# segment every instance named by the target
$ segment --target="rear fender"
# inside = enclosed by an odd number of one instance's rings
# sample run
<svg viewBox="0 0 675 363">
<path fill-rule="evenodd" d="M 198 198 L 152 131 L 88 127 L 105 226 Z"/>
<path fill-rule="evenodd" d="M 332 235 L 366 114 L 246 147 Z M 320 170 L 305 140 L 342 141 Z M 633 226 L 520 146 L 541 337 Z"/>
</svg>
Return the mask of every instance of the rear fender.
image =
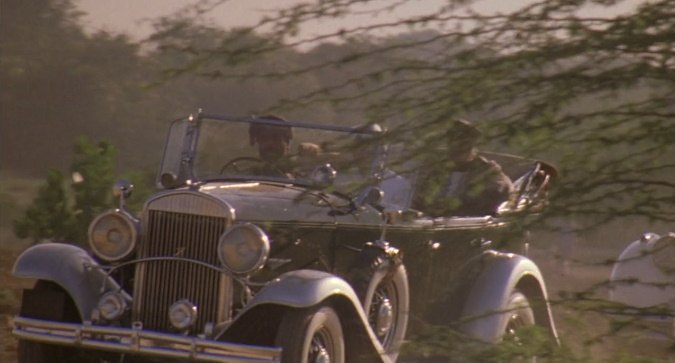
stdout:
<svg viewBox="0 0 675 363">
<path fill-rule="evenodd" d="M 499 312 L 504 310 L 507 305 L 512 292 L 517 289 L 527 297 L 533 310 L 536 324 L 545 328 L 557 343 L 557 336 L 542 274 L 534 262 L 524 256 L 488 250 L 484 252 L 480 259 L 481 270 L 468 293 L 461 312 L 460 325 L 460 331 L 472 337 L 486 342 L 495 343 L 501 340 L 507 315 Z"/>
<path fill-rule="evenodd" d="M 103 292 L 114 290 L 119 290 L 119 285 L 101 269 L 99 264 L 84 250 L 74 245 L 59 243 L 47 243 L 33 246 L 24 251 L 17 259 L 13 268 L 13 276 L 51 281 L 59 285 L 70 295 L 76 306 L 82 320 L 89 320 Z"/>
</svg>

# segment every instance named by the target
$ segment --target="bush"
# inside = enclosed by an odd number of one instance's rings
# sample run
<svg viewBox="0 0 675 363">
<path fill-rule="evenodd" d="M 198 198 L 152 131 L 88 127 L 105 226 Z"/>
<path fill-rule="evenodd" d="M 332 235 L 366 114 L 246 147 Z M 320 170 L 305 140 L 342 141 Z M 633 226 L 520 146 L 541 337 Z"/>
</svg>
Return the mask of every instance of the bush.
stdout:
<svg viewBox="0 0 675 363">
<path fill-rule="evenodd" d="M 14 222 L 14 231 L 18 238 L 30 238 L 34 244 L 45 239 L 60 241 L 68 241 L 83 245 L 86 239 L 88 225 L 95 216 L 103 210 L 110 207 L 112 200 L 110 189 L 114 181 L 114 164 L 116 152 L 114 147 L 106 142 L 102 142 L 95 146 L 84 137 L 80 137 L 75 146 L 75 158 L 71 166 L 72 182 L 68 183 L 61 172 L 53 169 L 49 171 L 46 181 L 40 188 L 37 195 L 22 217 Z"/>
</svg>

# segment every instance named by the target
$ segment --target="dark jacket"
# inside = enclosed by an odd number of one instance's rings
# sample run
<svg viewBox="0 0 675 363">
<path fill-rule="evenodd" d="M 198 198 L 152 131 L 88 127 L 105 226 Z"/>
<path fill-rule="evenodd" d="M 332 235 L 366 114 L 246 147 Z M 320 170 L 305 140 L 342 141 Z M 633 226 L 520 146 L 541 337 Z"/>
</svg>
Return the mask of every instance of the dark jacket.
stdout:
<svg viewBox="0 0 675 363">
<path fill-rule="evenodd" d="M 447 216 L 470 216 L 491 215 L 495 214 L 499 205 L 509 199 L 513 190 L 513 185 L 509 177 L 505 174 L 497 163 L 480 156 L 463 165 L 454 166 L 450 168 L 437 168 L 420 176 L 412 207 L 434 217 Z"/>
</svg>

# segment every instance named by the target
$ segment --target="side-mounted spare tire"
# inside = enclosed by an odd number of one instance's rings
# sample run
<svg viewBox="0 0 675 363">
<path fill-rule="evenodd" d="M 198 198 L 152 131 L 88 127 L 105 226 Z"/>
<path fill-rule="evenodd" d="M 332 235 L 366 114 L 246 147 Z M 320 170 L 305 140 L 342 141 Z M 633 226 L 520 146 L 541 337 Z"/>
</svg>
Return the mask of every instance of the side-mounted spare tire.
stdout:
<svg viewBox="0 0 675 363">
<path fill-rule="evenodd" d="M 409 289 L 407 272 L 396 249 L 386 246 L 382 247 L 375 245 L 368 244 L 359 254 L 351 268 L 348 279 L 361 302 L 371 328 L 381 344 L 387 356 L 394 362 L 397 358 L 406 332 L 409 312 Z"/>
</svg>

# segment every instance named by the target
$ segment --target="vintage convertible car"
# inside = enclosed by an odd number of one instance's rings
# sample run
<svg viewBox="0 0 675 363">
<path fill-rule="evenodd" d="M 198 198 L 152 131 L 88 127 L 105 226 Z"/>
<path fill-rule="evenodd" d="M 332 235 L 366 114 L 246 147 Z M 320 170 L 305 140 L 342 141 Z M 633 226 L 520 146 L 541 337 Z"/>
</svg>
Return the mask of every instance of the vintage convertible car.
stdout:
<svg viewBox="0 0 675 363">
<path fill-rule="evenodd" d="M 646 233 L 638 239 L 628 244 L 615 262 L 611 272 L 609 296 L 611 301 L 616 304 L 611 311 L 618 318 L 626 321 L 624 334 L 638 336 L 642 340 L 661 340 L 670 345 L 675 335 L 675 322 L 672 317 L 675 307 L 675 232 L 662 235 L 654 233 Z"/>
<path fill-rule="evenodd" d="M 497 343 L 522 326 L 539 325 L 557 339 L 542 274 L 535 263 L 522 254 L 527 234 L 520 229 L 524 217 L 540 209 L 554 171 L 545 163 L 520 159 L 525 166 L 513 173 L 518 195 L 504 204 L 496 215 L 432 218 L 410 208 L 415 179 L 387 168 L 388 149 L 381 128 L 333 126 L 255 117 L 239 118 L 202 113 L 172 123 L 157 181 L 160 191 L 149 198 L 137 218 L 124 205 L 132 186 L 120 181 L 115 188 L 121 205 L 98 216 L 90 225 L 88 249 L 62 243 L 43 243 L 27 249 L 16 261 L 13 274 L 38 280 L 34 288 L 25 291 L 20 314 L 13 320 L 13 333 L 19 340 L 19 362 L 104 361 L 156 361 L 176 360 L 226 362 L 396 362 L 404 339 L 425 326 L 445 325 L 479 342 Z M 254 144 L 259 143 L 251 129 L 269 127 L 286 128 L 291 152 L 280 165 L 262 161 Z"/>
</svg>

